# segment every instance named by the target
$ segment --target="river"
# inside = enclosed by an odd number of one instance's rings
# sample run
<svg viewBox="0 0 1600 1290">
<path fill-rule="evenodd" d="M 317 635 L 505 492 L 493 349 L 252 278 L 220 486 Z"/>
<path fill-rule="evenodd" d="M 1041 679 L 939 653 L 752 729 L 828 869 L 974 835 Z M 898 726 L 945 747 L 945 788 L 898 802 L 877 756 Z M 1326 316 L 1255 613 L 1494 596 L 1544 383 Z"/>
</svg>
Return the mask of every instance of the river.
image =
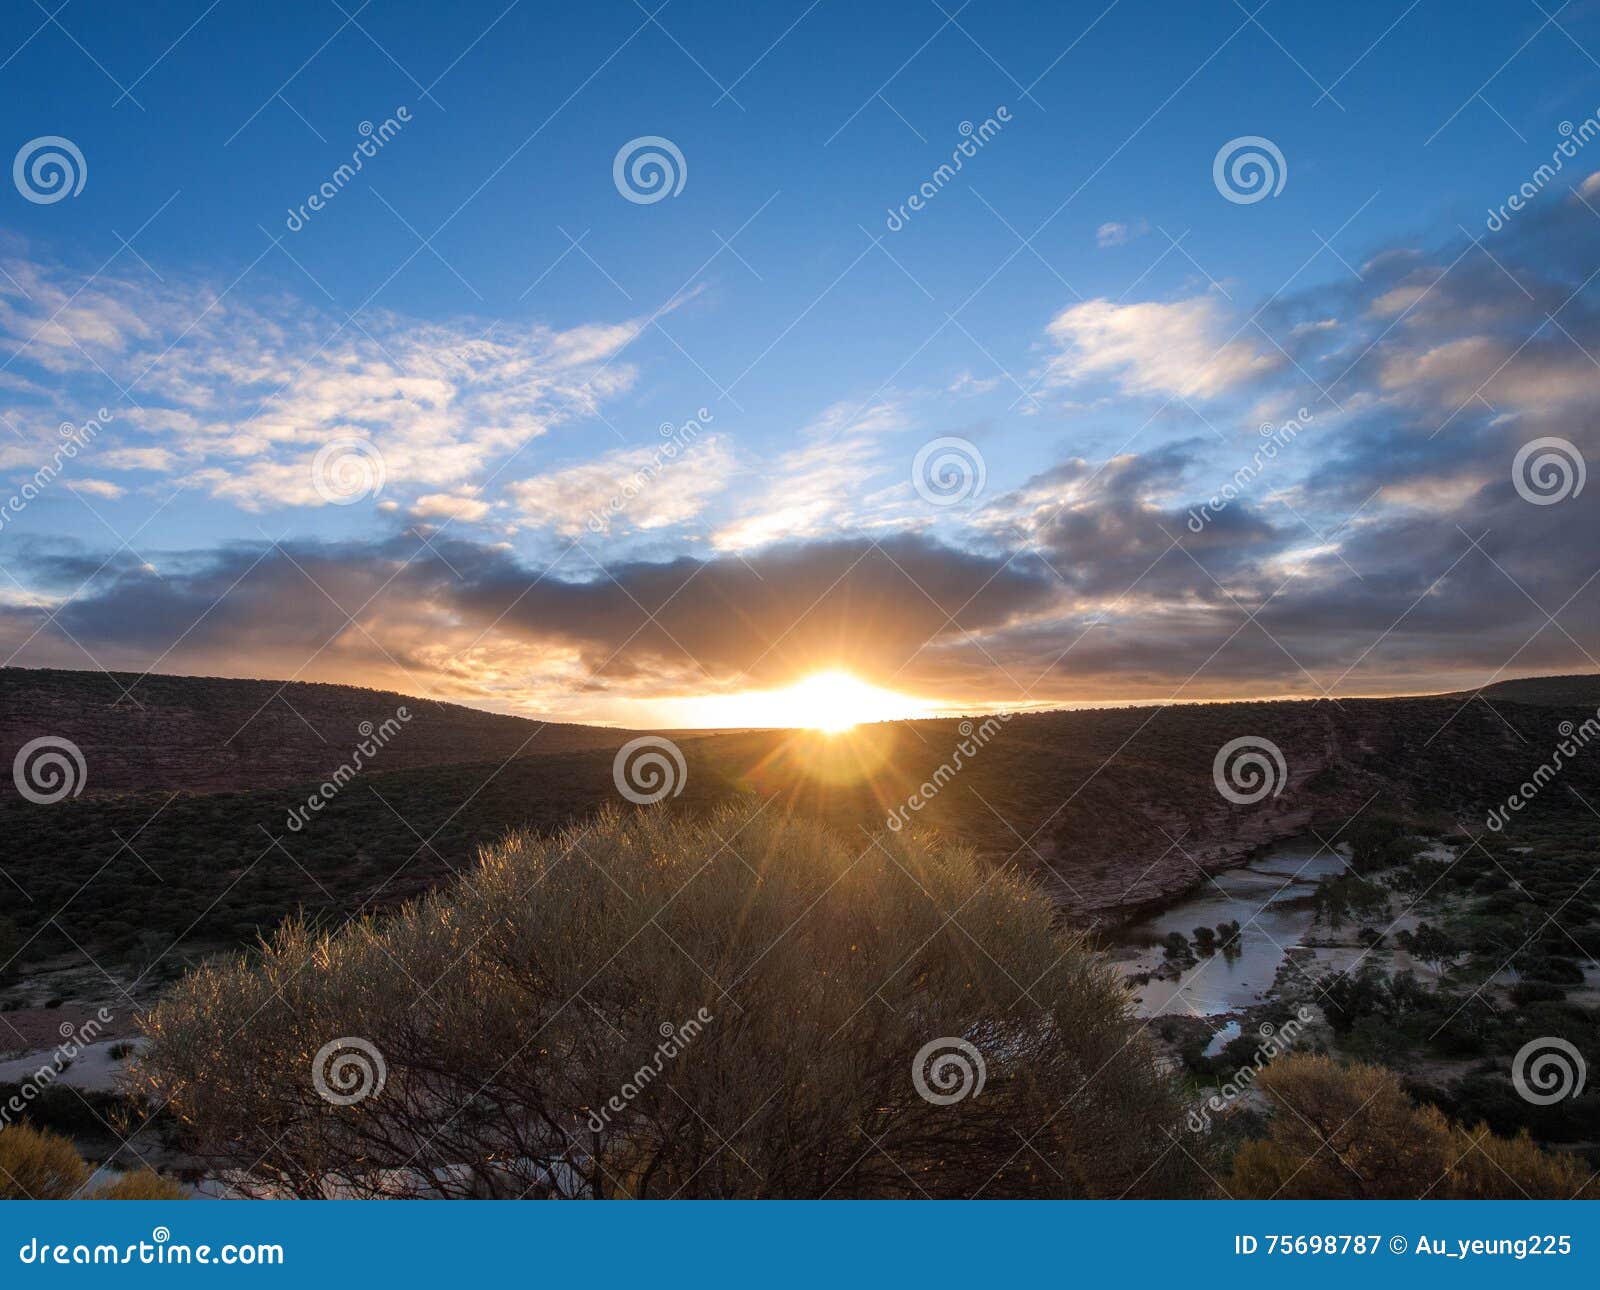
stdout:
<svg viewBox="0 0 1600 1290">
<path fill-rule="evenodd" d="M 1254 857 L 1248 864 L 1216 873 L 1175 904 L 1125 929 L 1128 940 L 1163 938 L 1174 930 L 1191 937 L 1195 928 L 1236 921 L 1241 925 L 1241 953 L 1229 958 L 1218 952 L 1185 969 L 1176 980 L 1154 978 L 1135 988 L 1138 1016 L 1227 1014 L 1259 1004 L 1289 949 L 1298 945 L 1313 922 L 1312 894 L 1319 880 L 1346 869 L 1347 857 L 1327 850 L 1316 838 L 1296 838 L 1275 845 Z M 1135 956 L 1117 964 L 1129 977 L 1158 970 L 1166 961 L 1160 945 L 1139 947 Z"/>
</svg>

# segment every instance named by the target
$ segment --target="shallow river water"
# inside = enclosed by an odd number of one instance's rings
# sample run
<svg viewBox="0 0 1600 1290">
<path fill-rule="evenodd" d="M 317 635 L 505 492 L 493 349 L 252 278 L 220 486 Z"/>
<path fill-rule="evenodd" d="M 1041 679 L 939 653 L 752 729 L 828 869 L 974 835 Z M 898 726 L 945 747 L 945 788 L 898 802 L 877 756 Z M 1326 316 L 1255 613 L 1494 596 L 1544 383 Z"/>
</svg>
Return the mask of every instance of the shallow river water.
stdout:
<svg viewBox="0 0 1600 1290">
<path fill-rule="evenodd" d="M 1215 1014 L 1234 1012 L 1258 1003 L 1272 983 L 1287 950 L 1299 944 L 1314 920 L 1310 898 L 1319 880 L 1346 868 L 1346 856 L 1327 850 L 1314 838 L 1283 841 L 1253 859 L 1248 865 L 1217 873 L 1176 904 L 1129 927 L 1130 934 L 1163 937 L 1173 930 L 1191 937 L 1195 928 L 1236 920 L 1241 926 L 1241 953 L 1231 959 L 1219 953 L 1199 960 L 1176 980 L 1155 979 L 1135 988 L 1140 1016 Z M 1161 947 L 1142 948 L 1136 957 L 1118 964 L 1128 976 L 1157 970 L 1165 961 Z"/>
</svg>

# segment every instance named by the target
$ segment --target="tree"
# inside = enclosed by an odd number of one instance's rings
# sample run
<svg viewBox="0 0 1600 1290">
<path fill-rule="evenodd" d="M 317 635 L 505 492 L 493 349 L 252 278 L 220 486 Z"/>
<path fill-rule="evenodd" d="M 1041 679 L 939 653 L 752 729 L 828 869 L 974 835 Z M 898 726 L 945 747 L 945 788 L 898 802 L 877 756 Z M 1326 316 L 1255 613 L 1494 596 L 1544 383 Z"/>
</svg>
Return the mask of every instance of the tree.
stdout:
<svg viewBox="0 0 1600 1290">
<path fill-rule="evenodd" d="M 166 1103 L 192 1147 L 254 1192 L 292 1195 L 562 1197 L 880 1197 L 1188 1195 L 1205 1187 L 1198 1165 L 1167 1136 L 1181 1133 L 1182 1101 L 1132 1020 L 1122 979 L 1059 922 L 1053 901 L 1023 875 L 981 867 L 972 853 L 908 830 L 861 848 L 769 806 L 737 803 L 698 821 L 661 810 L 612 812 L 555 837 L 514 836 L 486 853 L 478 869 L 392 915 L 314 934 L 298 924 L 284 927 L 258 952 L 191 972 L 147 1019 L 148 1048 L 135 1068 L 140 1090 Z M 346 1062 L 312 1072 L 316 1057 L 343 1042 Z"/>
<path fill-rule="evenodd" d="M 1432 967 L 1436 974 L 1442 973 L 1444 967 L 1454 962 L 1458 949 L 1454 941 L 1440 929 L 1425 922 L 1420 922 L 1414 933 L 1403 931 L 1397 937 L 1401 947 L 1420 961 Z"/>
<path fill-rule="evenodd" d="M 1201 926 L 1194 929 L 1193 933 L 1195 948 L 1199 955 L 1208 957 L 1215 954 L 1217 947 L 1216 932 L 1210 927 Z"/>
<path fill-rule="evenodd" d="M 1392 1070 L 1360 1063 L 1344 1066 L 1324 1056 L 1295 1055 L 1270 1064 L 1256 1080 L 1275 1107 L 1266 1136 L 1241 1146 L 1223 1189 L 1235 1198 L 1324 1199 L 1518 1198 L 1533 1197 L 1593 1198 L 1600 1190 L 1571 1159 L 1542 1151 L 1524 1134 L 1515 1139 L 1498 1138 L 1481 1125 L 1469 1130 L 1453 1127 L 1435 1107 L 1413 1105 Z"/>
</svg>

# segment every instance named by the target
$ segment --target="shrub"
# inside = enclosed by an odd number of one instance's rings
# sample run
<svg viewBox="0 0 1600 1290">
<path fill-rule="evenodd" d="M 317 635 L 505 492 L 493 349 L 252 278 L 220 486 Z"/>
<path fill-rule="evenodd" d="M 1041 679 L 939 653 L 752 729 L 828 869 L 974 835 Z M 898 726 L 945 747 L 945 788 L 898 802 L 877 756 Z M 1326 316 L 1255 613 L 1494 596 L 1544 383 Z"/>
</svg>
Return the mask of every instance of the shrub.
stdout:
<svg viewBox="0 0 1600 1290">
<path fill-rule="evenodd" d="M 1235 1198 L 1323 1199 L 1573 1198 L 1600 1196 L 1600 1190 L 1570 1158 L 1542 1151 L 1525 1135 L 1499 1139 L 1482 1124 L 1470 1130 L 1452 1127 L 1436 1107 L 1414 1105 L 1394 1073 L 1382 1067 L 1357 1064 L 1343 1066 L 1327 1057 L 1295 1055 L 1268 1066 L 1256 1081 L 1276 1107 L 1266 1136 L 1241 1146 L 1223 1188 Z"/>
<path fill-rule="evenodd" d="M 181 1185 L 146 1168 L 121 1174 L 115 1181 L 96 1190 L 90 1198 L 104 1200 L 176 1200 L 187 1199 L 188 1193 Z"/>
<path fill-rule="evenodd" d="M 849 846 L 811 824 L 740 804 L 695 821 L 661 811 L 611 812 L 556 837 L 515 836 L 488 852 L 477 869 L 388 917 L 317 934 L 291 923 L 257 953 L 191 972 L 146 1020 L 150 1045 L 134 1067 L 141 1090 L 165 1102 L 195 1150 L 222 1168 L 249 1169 L 247 1189 L 298 1195 L 829 1197 L 1185 1195 L 1204 1182 L 1189 1152 L 1172 1149 L 1183 1107 L 1129 1015 L 1129 996 L 1116 974 L 1059 923 L 1049 896 L 1018 874 L 981 868 L 971 853 L 910 832 Z M 384 1089 L 350 1105 L 330 1105 L 313 1088 L 313 1056 L 337 1037 L 359 1037 L 382 1055 Z M 987 1068 L 983 1089 L 942 1105 L 924 1099 L 913 1080 L 913 1058 L 933 1040 L 971 1045 Z M 954 1092 L 937 1067 L 924 1083 L 935 1094 Z"/>
<path fill-rule="evenodd" d="M 74 1196 L 88 1179 L 89 1170 L 69 1140 L 56 1134 L 37 1130 L 25 1125 L 14 1124 L 0 1130 L 0 1200 L 63 1199 Z"/>
</svg>

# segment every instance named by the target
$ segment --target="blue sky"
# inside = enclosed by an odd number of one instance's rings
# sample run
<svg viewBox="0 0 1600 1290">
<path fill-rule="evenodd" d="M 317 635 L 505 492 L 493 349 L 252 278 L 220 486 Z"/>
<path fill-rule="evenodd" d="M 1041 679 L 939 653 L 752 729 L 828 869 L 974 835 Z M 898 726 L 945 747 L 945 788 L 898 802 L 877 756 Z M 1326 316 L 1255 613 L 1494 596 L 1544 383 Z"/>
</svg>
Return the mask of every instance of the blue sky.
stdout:
<svg viewBox="0 0 1600 1290">
<path fill-rule="evenodd" d="M 1591 571 L 1549 561 L 1583 502 L 1531 507 L 1510 486 L 1516 448 L 1539 436 L 1589 447 L 1588 235 L 1582 183 L 1600 164 L 1576 152 L 1502 232 L 1484 222 L 1600 103 L 1600 14 L 1594 5 L 1393 3 L 874 3 L 475 5 L 181 3 L 138 9 L 77 0 L 59 11 L 9 2 L 0 51 L 8 156 L 55 135 L 83 157 L 83 189 L 53 202 L 0 192 L 0 494 L 15 495 L 72 424 L 108 410 L 94 441 L 0 529 L 0 643 L 15 664 L 352 679 L 491 705 L 631 722 L 693 713 L 661 701 L 779 685 L 823 664 L 954 705 L 1405 690 L 1526 671 L 1587 669 L 1594 636 L 1544 619 Z M 628 201 L 612 177 L 618 150 L 646 135 L 669 139 L 683 159 L 682 191 L 654 202 Z M 1213 178 L 1218 151 L 1248 135 L 1268 139 L 1281 157 L 1282 190 L 1255 202 L 1228 201 Z M 940 438 L 983 464 L 982 490 L 940 506 L 913 487 L 918 450 Z M 1184 521 L 1302 408 L 1306 426 L 1217 522 L 1185 537 Z M 334 503 L 315 488 L 318 450 L 354 441 L 383 486 Z M 289 218 L 385 120 L 389 136 L 317 212 Z M 994 127 L 947 183 L 935 171 L 985 121 Z M 661 426 L 693 421 L 681 459 L 660 460 Z M 935 194 L 901 221 L 888 216 L 930 180 Z M 1445 533 L 1460 550 L 1410 540 Z"/>
</svg>

